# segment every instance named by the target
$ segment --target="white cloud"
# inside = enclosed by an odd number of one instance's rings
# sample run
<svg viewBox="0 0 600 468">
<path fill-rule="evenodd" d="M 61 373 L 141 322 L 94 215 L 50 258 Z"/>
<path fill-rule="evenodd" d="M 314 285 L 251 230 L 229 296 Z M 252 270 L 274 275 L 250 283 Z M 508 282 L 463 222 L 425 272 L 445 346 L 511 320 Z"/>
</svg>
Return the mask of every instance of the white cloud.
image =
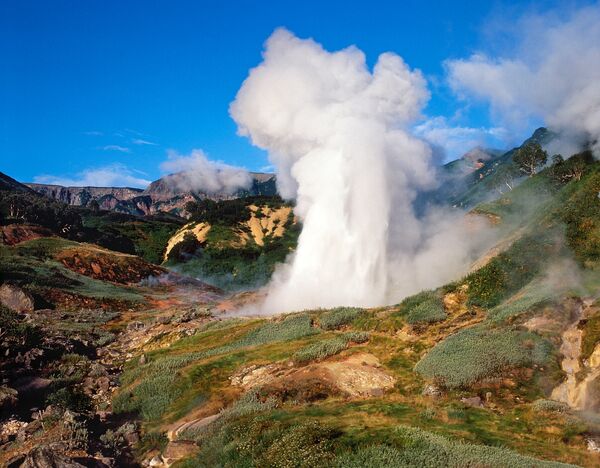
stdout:
<svg viewBox="0 0 600 468">
<path fill-rule="evenodd" d="M 103 132 L 97 131 L 87 131 L 83 132 L 83 134 L 89 136 L 103 136 L 104 134 Z"/>
<path fill-rule="evenodd" d="M 132 139 L 132 143 L 136 145 L 143 145 L 158 146 L 158 144 L 150 141 L 139 138 L 135 138 L 137 139 Z"/>
<path fill-rule="evenodd" d="M 126 153 L 130 153 L 131 151 L 129 148 L 118 145 L 117 145 L 111 144 L 113 145 L 107 145 L 102 147 L 102 150 L 107 151 L 114 151 Z"/>
<path fill-rule="evenodd" d="M 537 119 L 543 119 L 548 126 L 572 140 L 596 142 L 596 151 L 600 153 L 600 44 L 600 4 L 567 11 L 555 12 L 544 15 L 528 15 L 513 24 L 516 46 L 501 57 L 491 57 L 481 52 L 466 59 L 450 60 L 446 64 L 449 82 L 456 93 L 466 99 L 474 99 L 489 103 L 493 117 L 504 126 L 520 131 Z"/>
<path fill-rule="evenodd" d="M 38 183 L 80 187 L 83 186 L 108 187 L 117 187 L 126 186 L 140 188 L 144 188 L 149 185 L 151 181 L 142 178 L 134 175 L 136 172 L 121 164 L 115 164 L 96 168 L 90 168 L 80 172 L 73 177 L 64 176 L 42 175 L 34 177 L 34 182 Z"/>
<path fill-rule="evenodd" d="M 502 127 L 485 128 L 483 127 L 479 128 L 460 126 L 461 125 L 454 126 L 449 123 L 445 117 L 434 117 L 419 124 L 414 129 L 415 134 L 421 137 L 431 144 L 442 148 L 445 152 L 446 160 L 453 160 L 459 158 L 475 147 L 483 146 L 496 145 L 502 142 L 506 135 L 506 131 Z"/>
<path fill-rule="evenodd" d="M 190 190 L 211 193 L 233 194 L 240 189 L 249 187 L 252 182 L 252 178 L 246 169 L 229 165 L 219 161 L 210 161 L 204 151 L 195 148 L 189 155 L 182 155 L 173 150 L 168 150 L 168 159 L 161 164 L 161 171 L 176 175 L 168 179 L 180 189 L 186 191 Z"/>
</svg>

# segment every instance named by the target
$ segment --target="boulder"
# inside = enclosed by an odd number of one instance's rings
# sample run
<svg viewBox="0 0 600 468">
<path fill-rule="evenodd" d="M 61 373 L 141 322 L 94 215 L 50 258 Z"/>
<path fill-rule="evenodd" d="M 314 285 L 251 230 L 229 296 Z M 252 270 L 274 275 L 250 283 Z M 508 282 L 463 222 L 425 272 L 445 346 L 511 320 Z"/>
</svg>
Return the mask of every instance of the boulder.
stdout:
<svg viewBox="0 0 600 468">
<path fill-rule="evenodd" d="M 0 303 L 12 311 L 22 313 L 29 313 L 34 311 L 34 302 L 32 296 L 16 285 L 5 283 L 0 288 Z"/>
<path fill-rule="evenodd" d="M 190 457 L 196 453 L 199 447 L 194 442 L 190 441 L 170 441 L 166 447 L 162 455 L 162 459 L 165 465 L 169 466 L 179 460 Z"/>
<path fill-rule="evenodd" d="M 85 466 L 60 453 L 55 449 L 45 446 L 38 446 L 30 451 L 19 468 L 83 468 Z"/>
<path fill-rule="evenodd" d="M 482 407 L 484 406 L 482 400 L 479 396 L 473 396 L 475 397 L 461 398 L 461 402 L 466 405 L 468 406 L 475 407 Z"/>
</svg>

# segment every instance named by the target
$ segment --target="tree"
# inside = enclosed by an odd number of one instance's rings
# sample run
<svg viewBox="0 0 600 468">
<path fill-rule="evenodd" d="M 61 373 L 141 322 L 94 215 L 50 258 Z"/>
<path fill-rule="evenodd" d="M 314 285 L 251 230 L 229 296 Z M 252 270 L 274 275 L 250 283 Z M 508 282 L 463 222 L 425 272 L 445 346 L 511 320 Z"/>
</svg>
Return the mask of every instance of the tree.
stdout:
<svg viewBox="0 0 600 468">
<path fill-rule="evenodd" d="M 530 142 L 520 148 L 513 157 L 513 160 L 519 169 L 520 170 L 531 177 L 537 173 L 537 168 L 546 164 L 548 157 L 547 152 L 543 150 L 540 144 L 535 142 Z"/>
</svg>

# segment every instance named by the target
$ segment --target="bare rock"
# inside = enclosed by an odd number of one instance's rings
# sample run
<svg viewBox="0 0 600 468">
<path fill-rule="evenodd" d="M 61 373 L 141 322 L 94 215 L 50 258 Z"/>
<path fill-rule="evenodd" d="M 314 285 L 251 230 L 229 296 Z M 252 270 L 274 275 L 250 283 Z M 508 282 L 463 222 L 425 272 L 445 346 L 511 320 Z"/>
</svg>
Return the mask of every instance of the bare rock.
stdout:
<svg viewBox="0 0 600 468">
<path fill-rule="evenodd" d="M 38 446 L 29 452 L 25 460 L 20 466 L 20 468 L 84 468 L 84 466 L 68 457 L 49 447 L 45 446 Z"/>
<path fill-rule="evenodd" d="M 437 386 L 433 384 L 427 384 L 424 388 L 422 392 L 422 395 L 428 397 L 434 398 L 438 398 L 442 396 L 443 394 L 442 390 Z"/>
<path fill-rule="evenodd" d="M 162 459 L 165 465 L 169 466 L 181 459 L 190 457 L 196 453 L 199 447 L 194 442 L 190 441 L 170 441 L 166 447 L 162 455 Z"/>
<path fill-rule="evenodd" d="M 5 282 L 0 288 L 0 303 L 14 312 L 25 313 L 30 313 L 34 311 L 34 302 L 32 296 L 19 287 Z"/>
</svg>

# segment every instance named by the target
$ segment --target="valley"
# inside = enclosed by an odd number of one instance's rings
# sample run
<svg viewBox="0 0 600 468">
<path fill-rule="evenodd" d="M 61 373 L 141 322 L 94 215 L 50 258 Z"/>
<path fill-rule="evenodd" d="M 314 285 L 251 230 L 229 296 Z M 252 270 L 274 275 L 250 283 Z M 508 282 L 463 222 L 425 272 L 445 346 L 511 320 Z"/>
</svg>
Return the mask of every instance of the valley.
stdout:
<svg viewBox="0 0 600 468">
<path fill-rule="evenodd" d="M 188 220 L 165 213 L 145 217 L 66 205 L 42 197 L 12 179 L 2 178 L 1 310 L 0 465 L 13 466 L 333 466 L 597 466 L 600 462 L 600 378 L 598 373 L 600 224 L 600 164 L 584 151 L 520 181 L 513 189 L 480 197 L 472 184 L 457 198 L 469 203 L 469 215 L 489 220 L 497 239 L 464 277 L 386 306 L 372 308 L 340 307 L 256 315 L 256 310 L 272 272 L 294 250 L 301 227 L 289 204 L 277 197 L 253 196 L 231 200 L 201 200 L 187 206 Z M 492 158 L 472 168 L 487 175 L 474 178 L 491 185 L 501 163 Z M 580 177 L 570 177 L 574 168 L 581 169 Z"/>
</svg>

